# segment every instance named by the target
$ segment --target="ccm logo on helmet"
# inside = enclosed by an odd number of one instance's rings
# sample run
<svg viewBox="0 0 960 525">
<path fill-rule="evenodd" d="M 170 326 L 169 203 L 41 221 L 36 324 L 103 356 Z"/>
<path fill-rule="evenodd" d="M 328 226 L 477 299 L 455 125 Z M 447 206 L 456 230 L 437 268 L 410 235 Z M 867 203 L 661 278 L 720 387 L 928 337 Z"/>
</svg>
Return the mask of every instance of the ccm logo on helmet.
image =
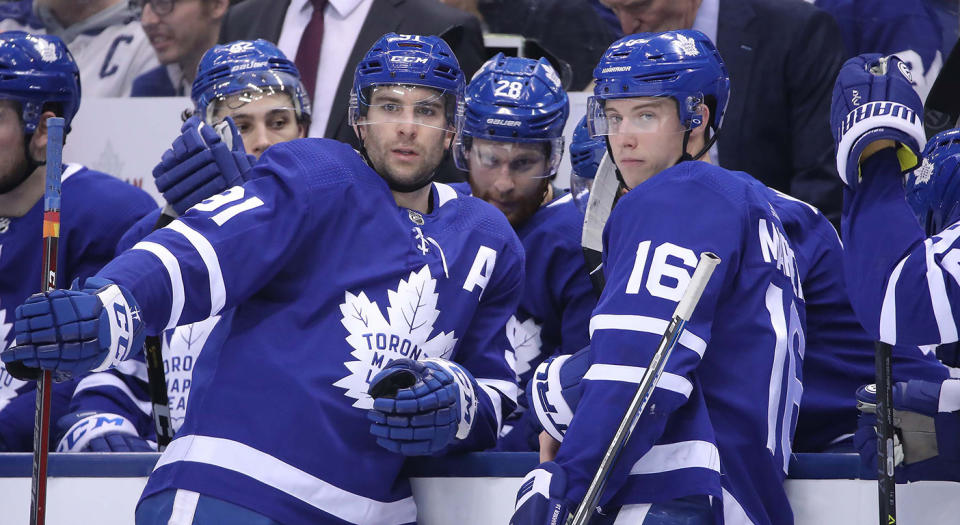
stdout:
<svg viewBox="0 0 960 525">
<path fill-rule="evenodd" d="M 391 56 L 390 59 L 391 62 L 409 63 L 428 63 L 428 58 L 424 57 L 408 56 Z"/>
</svg>

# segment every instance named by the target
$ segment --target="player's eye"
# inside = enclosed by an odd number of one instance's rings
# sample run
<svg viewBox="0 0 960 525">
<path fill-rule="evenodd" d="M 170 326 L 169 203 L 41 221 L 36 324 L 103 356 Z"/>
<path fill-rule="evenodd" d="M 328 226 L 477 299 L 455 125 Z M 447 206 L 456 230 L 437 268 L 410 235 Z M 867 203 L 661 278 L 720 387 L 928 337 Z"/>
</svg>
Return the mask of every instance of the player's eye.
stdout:
<svg viewBox="0 0 960 525">
<path fill-rule="evenodd" d="M 606 117 L 607 121 L 613 124 L 618 124 L 623 121 L 622 117 L 618 114 L 607 114 Z"/>
<path fill-rule="evenodd" d="M 534 163 L 532 159 L 516 159 L 511 164 L 511 170 L 519 172 L 528 170 L 532 167 Z"/>
<path fill-rule="evenodd" d="M 427 117 L 431 117 L 437 114 L 437 111 L 433 107 L 427 106 L 421 106 L 416 106 L 416 114 L 422 116 Z"/>
<path fill-rule="evenodd" d="M 277 129 L 281 129 L 286 127 L 289 122 L 287 118 L 283 117 L 279 117 L 271 120 L 270 124 L 272 128 Z"/>
<path fill-rule="evenodd" d="M 381 106 L 384 111 L 389 112 L 397 112 L 401 109 L 400 105 L 392 103 L 386 103 Z"/>
</svg>

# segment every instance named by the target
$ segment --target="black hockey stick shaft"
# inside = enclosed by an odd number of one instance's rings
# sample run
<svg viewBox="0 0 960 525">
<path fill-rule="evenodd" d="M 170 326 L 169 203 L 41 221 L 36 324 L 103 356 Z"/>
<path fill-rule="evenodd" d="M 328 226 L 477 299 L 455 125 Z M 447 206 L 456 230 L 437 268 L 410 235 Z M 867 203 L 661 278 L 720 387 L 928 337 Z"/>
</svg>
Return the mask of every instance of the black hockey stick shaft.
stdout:
<svg viewBox="0 0 960 525">
<path fill-rule="evenodd" d="M 643 377 L 615 433 L 587 490 L 586 495 L 574 514 L 568 521 L 567 525 L 587 525 L 599 501 L 608 477 L 620 453 L 633 433 L 636 424 L 643 412 L 672 352 L 684 330 L 709 280 L 720 261 L 719 257 L 709 252 L 704 252 L 684 293 Z"/>
<path fill-rule="evenodd" d="M 47 292 L 55 290 L 57 281 L 57 259 L 59 239 L 63 137 L 65 124 L 64 118 L 52 117 L 46 120 L 47 132 L 46 165 L 44 203 L 41 290 Z M 45 521 L 48 453 L 49 448 L 52 377 L 52 371 L 44 370 L 37 384 L 35 420 L 33 443 L 33 461 L 31 493 L 31 525 L 43 525 Z"/>
<path fill-rule="evenodd" d="M 169 402 L 162 355 L 162 336 L 147 336 L 144 345 L 144 354 L 147 366 L 149 395 L 150 395 L 157 438 L 158 450 L 162 452 L 173 439 L 173 431 L 170 417 Z M 176 214 L 171 207 L 167 206 L 154 225 L 153 230 L 157 230 L 166 226 L 176 219 Z"/>
<path fill-rule="evenodd" d="M 894 445 L 893 388 L 892 381 L 892 346 L 886 343 L 877 342 L 875 349 L 875 376 L 877 401 L 876 406 L 877 427 L 878 473 L 879 525 L 894 525 L 896 521 L 896 495 Z"/>
<path fill-rule="evenodd" d="M 960 117 L 960 72 L 960 41 L 953 48 L 932 86 L 924 105 L 924 127 L 928 139 L 940 132 L 955 127 Z"/>
</svg>

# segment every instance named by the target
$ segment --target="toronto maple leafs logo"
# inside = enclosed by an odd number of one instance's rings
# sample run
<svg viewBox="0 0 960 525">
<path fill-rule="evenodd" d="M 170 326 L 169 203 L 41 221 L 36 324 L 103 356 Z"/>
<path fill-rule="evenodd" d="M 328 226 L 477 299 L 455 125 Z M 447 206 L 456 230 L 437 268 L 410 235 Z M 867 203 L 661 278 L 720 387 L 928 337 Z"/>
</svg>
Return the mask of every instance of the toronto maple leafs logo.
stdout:
<svg viewBox="0 0 960 525">
<path fill-rule="evenodd" d="M 353 407 L 364 409 L 372 407 L 372 400 L 367 393 L 370 381 L 390 360 L 399 358 L 422 359 L 428 357 L 449 357 L 457 341 L 454 332 L 441 332 L 430 338 L 440 312 L 437 308 L 436 280 L 432 277 L 429 266 L 425 265 L 419 272 L 411 272 L 407 280 L 401 279 L 396 289 L 388 291 L 388 304 L 385 318 L 378 303 L 369 300 L 364 291 L 356 295 L 345 291 L 345 300 L 340 306 L 342 317 L 341 322 L 350 334 L 345 338 L 353 349 L 351 356 L 355 359 L 344 363 L 350 374 L 333 384 L 346 390 L 345 396 L 355 399 Z"/>
<path fill-rule="evenodd" d="M 934 170 L 934 165 L 928 158 L 924 158 L 921 166 L 915 169 L 914 174 L 915 184 L 924 184 L 929 182 Z"/>
<path fill-rule="evenodd" d="M 697 48 L 695 40 L 691 37 L 687 37 L 681 34 L 677 34 L 677 40 L 683 53 L 688 56 L 695 56 L 700 54 Z"/>
<path fill-rule="evenodd" d="M 54 43 L 43 38 L 36 38 L 34 42 L 34 46 L 40 57 L 45 62 L 54 62 L 57 58 L 56 48 Z"/>
<path fill-rule="evenodd" d="M 542 327 L 532 317 L 520 323 L 516 316 L 511 316 L 507 322 L 506 328 L 508 340 L 514 350 L 515 362 L 514 369 L 518 378 L 530 370 L 534 361 L 540 356 L 542 343 L 541 336 Z"/>
</svg>

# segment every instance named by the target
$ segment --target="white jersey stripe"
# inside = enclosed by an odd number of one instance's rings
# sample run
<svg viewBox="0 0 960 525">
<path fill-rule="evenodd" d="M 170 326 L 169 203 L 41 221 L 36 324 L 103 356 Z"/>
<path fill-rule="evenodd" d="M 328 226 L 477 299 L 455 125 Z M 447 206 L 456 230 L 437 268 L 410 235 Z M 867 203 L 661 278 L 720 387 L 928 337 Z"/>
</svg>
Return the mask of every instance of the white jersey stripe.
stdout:
<svg viewBox="0 0 960 525">
<path fill-rule="evenodd" d="M 904 266 L 909 257 L 909 255 L 901 260 L 892 273 L 889 279 L 885 292 L 881 308 L 879 330 L 880 340 L 891 345 L 896 345 L 897 330 L 896 299 L 896 286 Z"/>
<path fill-rule="evenodd" d="M 175 328 L 179 324 L 179 320 L 182 314 L 185 298 L 184 287 L 181 270 L 179 263 L 175 256 L 165 247 L 157 243 L 140 241 L 130 249 L 133 250 L 141 250 L 149 252 L 158 258 L 166 270 L 170 280 L 171 294 L 171 312 L 167 323 L 165 329 Z"/>
<path fill-rule="evenodd" d="M 583 380 L 600 380 L 625 382 L 639 384 L 648 369 L 644 367 L 606 364 L 593 364 L 584 375 Z M 667 372 L 663 372 L 656 386 L 682 395 L 688 398 L 693 388 L 689 380 L 682 376 Z"/>
<path fill-rule="evenodd" d="M 152 404 L 148 401 L 143 401 L 137 398 L 126 384 L 119 378 L 113 374 L 105 372 L 97 372 L 89 375 L 80 380 L 75 388 L 74 395 L 86 389 L 102 387 L 110 387 L 118 389 L 136 405 L 141 412 L 148 416 L 152 415 Z"/>
<path fill-rule="evenodd" d="M 924 241 L 927 267 L 926 277 L 931 300 L 931 304 L 938 327 L 941 343 L 953 342 L 957 340 L 957 329 L 954 323 L 953 314 L 946 291 L 945 277 L 942 270 L 935 260 L 936 250 L 930 238 Z"/>
<path fill-rule="evenodd" d="M 458 198 L 458 195 L 455 189 L 447 184 L 435 182 L 434 183 L 439 199 L 438 208 L 443 206 L 448 201 Z"/>
<path fill-rule="evenodd" d="M 608 329 L 644 332 L 662 336 L 670 321 L 652 317 L 636 315 L 600 314 L 592 317 L 590 323 L 590 333 L 591 339 L 595 331 Z M 680 337 L 679 344 L 684 347 L 695 352 L 702 358 L 706 347 L 706 341 L 686 329 Z"/>
<path fill-rule="evenodd" d="M 720 462 L 719 453 L 715 444 L 705 441 L 695 440 L 667 444 L 655 445 L 634 464 L 630 471 L 630 475 L 653 474 L 690 468 L 704 468 L 720 472 Z"/>
<path fill-rule="evenodd" d="M 497 390 L 484 384 L 478 382 L 481 391 L 485 393 L 489 399 L 494 410 L 496 421 L 496 427 L 498 436 L 502 426 L 502 403 L 501 398 L 502 394 Z"/>
<path fill-rule="evenodd" d="M 200 494 L 196 492 L 183 489 L 177 489 L 173 501 L 171 515 L 166 525 L 193 525 Z"/>
<path fill-rule="evenodd" d="M 211 305 L 210 318 L 220 313 L 225 304 L 226 293 L 221 269 L 216 251 L 206 238 L 179 220 L 176 220 L 166 227 L 183 235 L 196 249 L 207 269 L 210 287 Z"/>
<path fill-rule="evenodd" d="M 651 508 L 652 504 L 648 503 L 644 503 L 640 504 L 635 504 L 623 505 L 618 512 L 613 525 L 642 525 L 647 515 Z"/>
<path fill-rule="evenodd" d="M 382 502 L 349 492 L 299 469 L 271 455 L 234 440 L 198 435 L 187 435 L 173 440 L 158 461 L 155 470 L 174 463 L 183 461 L 202 463 L 233 471 L 257 480 L 316 508 L 351 523 L 363 523 L 369 525 L 397 525 L 416 521 L 416 506 L 412 496 L 392 502 Z"/>
<path fill-rule="evenodd" d="M 736 499 L 726 488 L 722 488 L 724 520 L 724 525 L 754 525 L 754 523 L 747 515 L 744 509 Z"/>
<path fill-rule="evenodd" d="M 510 381 L 484 378 L 475 378 L 479 385 L 484 385 L 496 390 L 508 399 L 516 403 L 520 394 L 519 388 L 516 383 Z"/>
</svg>

